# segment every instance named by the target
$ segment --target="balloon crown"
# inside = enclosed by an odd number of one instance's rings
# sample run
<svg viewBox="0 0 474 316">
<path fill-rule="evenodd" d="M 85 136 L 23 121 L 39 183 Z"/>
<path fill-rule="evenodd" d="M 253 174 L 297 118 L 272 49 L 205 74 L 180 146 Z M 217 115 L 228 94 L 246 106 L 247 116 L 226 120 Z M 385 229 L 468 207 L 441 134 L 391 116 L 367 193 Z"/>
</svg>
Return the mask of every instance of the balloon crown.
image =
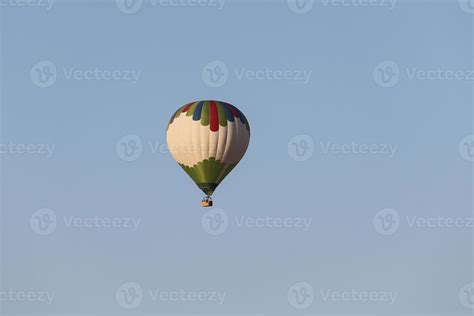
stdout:
<svg viewBox="0 0 474 316">
<path fill-rule="evenodd" d="M 234 122 L 237 118 L 244 124 L 250 133 L 250 127 L 248 121 L 243 113 L 236 107 L 226 102 L 210 100 L 205 100 L 203 101 L 198 101 L 189 103 L 181 107 L 174 113 L 169 122 L 168 127 L 173 123 L 173 121 L 182 115 L 185 115 L 195 121 L 200 121 L 202 126 L 210 126 L 210 131 L 216 132 L 219 130 L 219 126 L 226 126 L 230 122 Z"/>
</svg>

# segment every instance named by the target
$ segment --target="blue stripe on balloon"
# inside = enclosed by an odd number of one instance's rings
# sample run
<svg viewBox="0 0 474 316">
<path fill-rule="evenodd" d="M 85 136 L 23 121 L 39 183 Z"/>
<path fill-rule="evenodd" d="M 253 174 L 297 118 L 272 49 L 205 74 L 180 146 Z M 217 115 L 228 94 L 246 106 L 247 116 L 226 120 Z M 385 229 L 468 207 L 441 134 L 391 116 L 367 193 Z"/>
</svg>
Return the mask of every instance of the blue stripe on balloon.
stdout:
<svg viewBox="0 0 474 316">
<path fill-rule="evenodd" d="M 234 107 L 239 114 L 239 116 L 241 120 L 243 123 L 243 124 L 247 125 L 248 123 L 248 122 L 245 116 L 240 110 L 235 107 Z"/>
<path fill-rule="evenodd" d="M 200 101 L 202 102 L 199 102 L 194 111 L 193 116 L 193 120 L 195 121 L 199 121 L 201 118 L 202 109 L 204 104 L 204 101 Z"/>
<path fill-rule="evenodd" d="M 229 108 L 227 107 L 230 106 L 226 103 L 222 102 L 220 102 L 220 104 L 224 110 L 226 117 L 228 121 L 234 122 L 234 117 Z"/>
</svg>

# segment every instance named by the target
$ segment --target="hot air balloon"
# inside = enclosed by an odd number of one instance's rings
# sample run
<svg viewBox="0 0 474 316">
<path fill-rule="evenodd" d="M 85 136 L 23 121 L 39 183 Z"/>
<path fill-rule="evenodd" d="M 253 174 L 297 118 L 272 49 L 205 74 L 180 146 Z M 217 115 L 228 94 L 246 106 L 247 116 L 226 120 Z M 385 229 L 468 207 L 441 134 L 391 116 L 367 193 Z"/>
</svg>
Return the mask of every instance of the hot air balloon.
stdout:
<svg viewBox="0 0 474 316">
<path fill-rule="evenodd" d="M 206 208 L 213 205 L 211 196 L 219 185 L 243 157 L 248 147 L 250 138 L 250 126 L 244 114 L 234 106 L 225 102 L 210 100 L 191 102 L 181 107 L 172 115 L 167 128 L 167 143 L 173 157 L 195 183 L 206 194 L 201 204 Z"/>
</svg>

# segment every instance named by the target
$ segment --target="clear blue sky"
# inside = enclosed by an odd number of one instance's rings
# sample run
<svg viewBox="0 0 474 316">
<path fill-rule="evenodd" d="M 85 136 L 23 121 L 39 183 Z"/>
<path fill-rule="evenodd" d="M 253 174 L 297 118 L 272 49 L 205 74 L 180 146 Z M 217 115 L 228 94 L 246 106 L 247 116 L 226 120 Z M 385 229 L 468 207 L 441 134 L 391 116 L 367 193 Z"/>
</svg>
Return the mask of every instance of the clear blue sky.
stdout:
<svg viewBox="0 0 474 316">
<path fill-rule="evenodd" d="M 2 200 L 2 290 L 55 293 L 53 303 L 2 301 L 4 315 L 118 315 L 127 314 L 172 315 L 180 313 L 227 315 L 281 314 L 356 315 L 468 315 L 473 310 L 463 305 L 462 288 L 473 281 L 473 228 L 467 223 L 473 216 L 472 162 L 459 145 L 464 136 L 472 134 L 473 79 L 473 16 L 466 1 L 397 1 L 394 6 L 361 6 L 365 1 L 318 1 L 297 4 L 287 0 L 255 1 L 226 0 L 223 7 L 203 6 L 214 2 L 185 0 L 171 2 L 145 0 L 128 10 L 120 1 L 55 1 L 51 9 L 34 5 L 18 7 L 18 0 L 0 1 L 1 64 Z M 227 216 L 227 228 L 213 236 L 206 224 L 209 217 L 199 205 L 202 194 L 162 147 L 170 115 L 182 104 L 201 99 L 217 99 L 232 103 L 245 113 L 253 131 L 247 156 L 214 194 L 218 214 Z M 225 291 L 224 303 L 154 300 L 149 291 Z M 394 303 L 337 300 L 337 295 L 348 291 L 397 293 Z M 133 281 L 143 290 L 142 301 L 129 312 L 120 301 L 120 286 Z M 310 284 L 314 291 L 312 304 L 302 307 L 291 300 L 291 287 L 301 281 Z M 34 213 L 46 207 L 56 215 L 56 228 L 44 235 L 38 234 Z M 120 139 L 135 134 L 143 145 L 132 161 L 124 161 Z M 380 232 L 378 212 L 386 208 L 399 217 L 397 231 Z M 314 144 L 312 155 L 296 162 L 293 138 L 303 151 L 301 139 Z M 80 221 L 96 217 L 117 222 L 120 227 L 87 226 Z M 272 217 L 263 229 L 241 221 Z M 463 221 L 462 227 L 443 227 L 447 219 Z M 135 230 L 129 228 L 122 218 L 140 220 Z M 312 222 L 307 230 L 297 227 L 298 218 Z M 422 221 L 440 217 L 445 218 L 428 228 Z M 210 82 L 208 69 L 224 77 Z M 287 220 L 290 227 L 275 228 L 279 220 Z"/>
</svg>

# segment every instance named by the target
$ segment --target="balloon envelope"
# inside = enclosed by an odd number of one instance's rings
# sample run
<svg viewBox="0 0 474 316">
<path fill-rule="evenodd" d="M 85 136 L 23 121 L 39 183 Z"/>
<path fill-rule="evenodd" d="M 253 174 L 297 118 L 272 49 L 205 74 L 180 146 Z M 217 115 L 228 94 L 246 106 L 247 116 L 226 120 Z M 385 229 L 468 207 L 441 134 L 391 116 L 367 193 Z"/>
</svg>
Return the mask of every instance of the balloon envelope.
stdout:
<svg viewBox="0 0 474 316">
<path fill-rule="evenodd" d="M 225 102 L 210 100 L 188 103 L 179 108 L 170 119 L 167 130 L 167 143 L 173 157 L 205 194 L 210 196 L 222 181 L 240 161 L 248 148 L 250 137 L 250 126 L 244 114 L 234 106 Z"/>
</svg>

